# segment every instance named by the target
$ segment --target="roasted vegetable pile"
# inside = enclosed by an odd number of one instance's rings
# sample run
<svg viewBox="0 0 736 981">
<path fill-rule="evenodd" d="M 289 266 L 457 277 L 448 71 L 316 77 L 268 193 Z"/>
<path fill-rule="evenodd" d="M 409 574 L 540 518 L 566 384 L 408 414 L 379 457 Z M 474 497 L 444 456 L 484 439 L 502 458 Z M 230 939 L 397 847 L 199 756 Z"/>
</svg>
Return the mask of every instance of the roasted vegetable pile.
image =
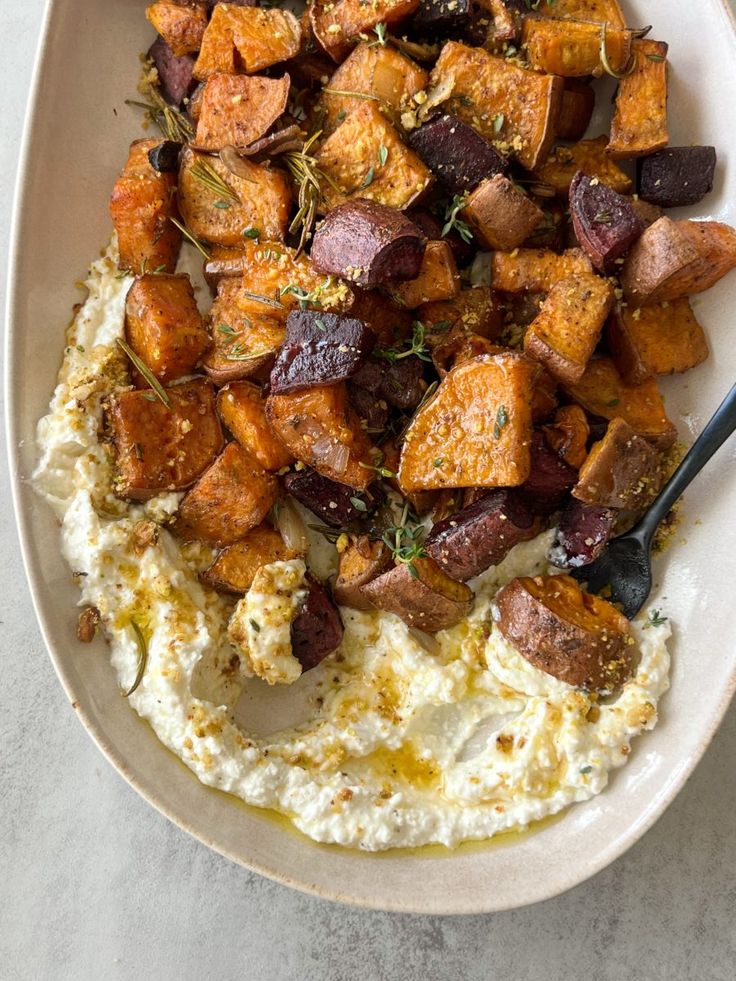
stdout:
<svg viewBox="0 0 736 981">
<path fill-rule="evenodd" d="M 136 141 L 110 200 L 123 268 L 137 277 L 127 299 L 124 351 L 130 356 L 132 388 L 112 397 L 109 414 L 120 496 L 140 500 L 170 489 L 186 491 L 171 530 L 183 540 L 205 541 L 221 549 L 202 580 L 216 589 L 242 595 L 261 565 L 305 553 L 298 501 L 340 554 L 334 596 L 343 606 L 391 611 L 426 633 L 450 627 L 469 613 L 474 594 L 466 583 L 547 527 L 558 528 L 551 559 L 562 570 L 591 563 L 617 528 L 648 506 L 664 475 L 663 453 L 676 441 L 655 377 L 695 367 L 709 355 L 704 333 L 687 301 L 736 266 L 736 231 L 721 223 L 667 217 L 661 209 L 697 203 L 712 187 L 716 162 L 714 148 L 667 146 L 667 45 L 626 24 L 617 0 L 371 0 L 314 0 L 300 19 L 286 9 L 199 0 L 156 0 L 146 14 L 158 33 L 144 76 L 148 111 L 165 136 Z M 628 672 L 627 625 L 613 608 L 564 577 L 558 581 L 518 580 L 499 597 L 500 628 L 533 662 L 573 683 L 600 688 Z M 175 273 L 182 240 L 200 251 L 213 298 L 203 319 L 187 276 Z M 586 137 L 596 100 L 596 80 L 607 73 L 619 81 L 609 133 Z M 312 653 L 315 662 L 340 641 L 339 615 L 321 586 L 311 619 L 332 622 Z M 615 668 L 601 668 L 599 636 L 609 637 Z"/>
</svg>

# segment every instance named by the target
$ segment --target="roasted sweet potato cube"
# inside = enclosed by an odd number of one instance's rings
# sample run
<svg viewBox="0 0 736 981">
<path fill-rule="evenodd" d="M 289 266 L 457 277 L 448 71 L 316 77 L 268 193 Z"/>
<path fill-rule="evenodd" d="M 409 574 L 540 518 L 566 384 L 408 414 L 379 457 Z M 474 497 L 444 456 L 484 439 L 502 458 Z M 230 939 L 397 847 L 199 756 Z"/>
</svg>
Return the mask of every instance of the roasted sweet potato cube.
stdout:
<svg viewBox="0 0 736 981">
<path fill-rule="evenodd" d="M 257 460 L 237 443 L 231 442 L 182 500 L 174 526 L 175 533 L 184 540 L 202 540 L 221 545 L 228 545 L 236 542 L 261 523 L 279 495 L 278 483 L 276 477 L 262 469 Z"/>
<path fill-rule="evenodd" d="M 444 108 L 475 128 L 493 144 L 514 154 L 523 168 L 534 169 L 545 160 L 554 139 L 564 85 L 564 81 L 556 76 L 539 74 L 519 67 L 503 57 L 494 56 L 483 50 L 451 41 L 445 44 L 431 73 L 427 107 L 442 103 Z"/>
<path fill-rule="evenodd" d="M 534 666 L 570 685 L 605 692 L 615 691 L 632 673 L 636 656 L 636 646 L 629 643 L 631 630 L 628 620 L 616 607 L 598 596 L 584 592 L 574 579 L 565 575 L 514 578 L 496 594 L 495 607 L 498 626 L 504 637 Z"/>
<path fill-rule="evenodd" d="M 609 424 L 603 439 L 594 443 L 580 471 L 578 482 L 572 490 L 573 496 L 585 503 L 616 509 L 641 510 L 649 505 L 661 487 L 663 472 L 659 455 L 650 442 L 639 435 L 621 418 L 615 418 Z"/>
<path fill-rule="evenodd" d="M 460 333 L 482 336 L 492 341 L 498 338 L 503 328 L 503 319 L 500 307 L 489 287 L 478 286 L 462 289 L 453 299 L 424 304 L 415 311 L 416 317 L 426 328 L 426 341 L 430 348 L 445 341 L 451 334 Z"/>
<path fill-rule="evenodd" d="M 400 564 L 362 587 L 362 591 L 376 608 L 396 614 L 410 626 L 432 633 L 452 627 L 471 612 L 474 597 L 472 590 L 467 586 L 448 577 L 431 558 L 417 558 L 410 565 Z"/>
<path fill-rule="evenodd" d="M 524 356 L 516 353 L 505 353 L 494 356 L 483 356 L 456 366 L 442 381 L 434 397 L 424 404 L 416 414 L 406 434 L 401 456 L 399 482 L 404 492 L 448 488 L 515 486 L 525 482 L 530 470 L 531 404 L 536 365 Z"/>
<path fill-rule="evenodd" d="M 550 18 L 578 21 L 589 21 L 599 23 L 605 22 L 615 28 L 623 28 L 627 25 L 618 0 L 542 0 L 534 10 L 539 15 Z"/>
<path fill-rule="evenodd" d="M 582 408 L 577 405 L 568 405 L 560 407 L 556 410 L 553 422 L 543 427 L 544 436 L 547 443 L 569 466 L 579 469 L 583 464 L 587 455 L 587 446 L 590 430 L 586 415 Z"/>
<path fill-rule="evenodd" d="M 160 36 L 148 50 L 147 56 L 152 62 L 156 69 L 160 85 L 161 93 L 166 101 L 177 107 L 181 106 L 185 98 L 191 95 L 197 84 L 193 76 L 193 71 L 195 60 L 193 56 L 188 54 L 178 57 L 174 54 L 169 46 Z"/>
<path fill-rule="evenodd" d="M 513 253 L 494 252 L 491 259 L 492 286 L 494 290 L 507 293 L 548 293 L 558 281 L 580 275 L 592 274 L 592 268 L 589 258 L 579 249 L 571 249 L 561 254 L 542 249 L 516 249 Z"/>
<path fill-rule="evenodd" d="M 247 381 L 236 381 L 221 389 L 217 397 L 217 407 L 222 421 L 242 447 L 252 454 L 264 469 L 270 471 L 278 471 L 292 463 L 294 458 L 275 434 L 266 416 L 265 401 L 258 386 Z"/>
<path fill-rule="evenodd" d="M 507 349 L 493 343 L 484 337 L 467 333 L 462 331 L 456 331 L 447 336 L 443 342 L 436 344 L 432 351 L 432 360 L 439 376 L 442 378 L 457 365 L 482 355 L 491 355 L 502 353 Z"/>
<path fill-rule="evenodd" d="M 392 566 L 391 553 L 382 541 L 373 541 L 367 536 L 359 536 L 351 542 L 345 550 L 340 554 L 337 578 L 333 590 L 334 599 L 341 605 L 361 610 L 373 610 L 374 606 L 362 591 L 364 587 Z"/>
<path fill-rule="evenodd" d="M 128 160 L 112 191 L 109 208 L 118 238 L 119 267 L 139 274 L 147 270 L 174 272 L 181 243 L 181 233 L 169 219 L 177 216 L 176 197 L 176 175 L 172 173 L 157 173 L 148 160 L 148 153 L 161 142 L 157 139 L 136 140 L 131 146 Z"/>
<path fill-rule="evenodd" d="M 145 500 L 165 491 L 181 490 L 192 484 L 211 463 L 222 447 L 223 437 L 216 411 L 214 392 L 210 383 L 201 379 L 174 386 L 165 391 L 171 407 L 163 404 L 152 390 L 126 391 L 115 395 L 110 399 L 109 415 L 116 455 L 115 491 L 121 496 L 135 500 Z"/>
<path fill-rule="evenodd" d="M 607 150 L 610 155 L 616 158 L 636 157 L 652 153 L 665 147 L 669 140 L 667 117 L 667 59 L 668 45 L 664 42 L 643 38 L 634 40 L 632 44 L 635 61 L 635 69 L 632 73 L 621 79 L 616 96 L 615 108 Z"/>
<path fill-rule="evenodd" d="M 259 568 L 276 562 L 287 561 L 296 557 L 296 553 L 287 547 L 280 534 L 268 525 L 264 524 L 250 530 L 243 538 L 219 552 L 213 563 L 200 574 L 200 580 L 207 585 L 221 592 L 243 594 L 249 589 Z"/>
<path fill-rule="evenodd" d="M 244 270 L 246 253 L 243 247 L 228 248 L 224 246 L 214 245 L 209 248 L 210 256 L 204 262 L 204 276 L 212 292 L 215 294 L 219 283 L 222 278 L 241 278 Z"/>
<path fill-rule="evenodd" d="M 538 17 L 528 17 L 523 20 L 522 42 L 526 47 L 526 55 L 531 67 L 537 70 L 567 77 L 601 76 L 604 70 L 601 61 L 601 29 L 600 24 Z M 632 31 L 608 28 L 606 32 L 606 56 L 613 71 L 620 72 L 628 65 L 631 56 Z"/>
<path fill-rule="evenodd" d="M 557 138 L 574 142 L 582 140 L 589 126 L 595 105 L 595 93 L 593 89 L 586 81 L 575 78 L 567 78 L 565 84 L 557 126 Z"/>
<path fill-rule="evenodd" d="M 220 159 L 185 148 L 181 156 L 178 195 L 181 214 L 190 232 L 199 239 L 230 247 L 243 244 L 243 230 L 257 228 L 265 240 L 283 241 L 287 230 L 292 199 L 291 185 L 283 172 L 264 164 L 257 164 L 245 159 L 241 160 L 243 176 L 233 174 Z M 212 188 L 210 171 L 214 171 L 224 186 Z M 201 180 L 204 171 L 205 183 Z"/>
<path fill-rule="evenodd" d="M 581 378 L 597 344 L 604 324 L 614 302 L 614 292 L 611 283 L 591 273 L 561 280 L 553 285 L 538 315 L 528 328 L 524 340 L 524 352 L 530 357 L 542 363 L 551 375 L 559 381 L 573 384 Z"/>
<path fill-rule="evenodd" d="M 288 74 L 280 78 L 268 78 L 260 76 L 240 76 L 218 73 L 209 78 L 204 87 L 196 133 L 196 144 L 203 149 L 218 150 L 225 146 L 246 146 L 265 134 L 286 109 L 290 86 L 290 78 Z"/>
<path fill-rule="evenodd" d="M 197 4 L 181 4 L 172 0 L 157 0 L 146 9 L 146 17 L 177 57 L 198 51 L 207 25 L 207 12 L 204 6 Z"/>
<path fill-rule="evenodd" d="M 441 184 L 454 193 L 473 191 L 481 181 L 507 171 L 508 163 L 479 132 L 455 115 L 443 113 L 427 121 L 419 128 L 410 132 L 409 144 L 427 165 Z"/>
<path fill-rule="evenodd" d="M 621 272 L 621 283 L 628 302 L 633 305 L 643 305 L 681 298 L 707 290 L 736 266 L 736 231 L 728 225 L 716 222 L 674 221 L 664 216 L 645 230 L 630 252 Z"/>
<path fill-rule="evenodd" d="M 640 197 L 649 202 L 664 207 L 678 207 L 696 204 L 712 190 L 716 164 L 716 149 L 711 146 L 688 146 L 684 147 L 670 147 L 638 160 L 638 184 Z"/>
<path fill-rule="evenodd" d="M 663 375 L 684 372 L 706 360 L 709 352 L 705 335 L 686 298 L 638 308 L 619 305 L 612 314 L 606 326 L 606 342 L 619 371 L 626 381 L 632 384 L 640 383 L 651 375 Z"/>
<path fill-rule="evenodd" d="M 570 209 L 575 235 L 582 248 L 586 251 L 597 270 L 610 274 L 615 270 L 617 262 L 643 232 L 645 226 L 628 199 L 611 188 L 578 172 L 575 176 L 570 187 Z"/>
<path fill-rule="evenodd" d="M 405 281 L 395 286 L 392 291 L 394 298 L 407 309 L 413 309 L 428 302 L 448 300 L 457 296 L 460 290 L 460 279 L 451 248 L 445 240 L 435 240 L 427 243 L 418 278 Z"/>
<path fill-rule="evenodd" d="M 125 310 L 125 330 L 127 342 L 161 382 L 167 383 L 192 372 L 209 345 L 209 338 L 198 309 L 191 283 L 187 275 L 173 275 L 147 274 L 137 278 L 127 294 Z"/>
<path fill-rule="evenodd" d="M 395 129 L 380 111 L 375 101 L 368 101 L 355 108 L 321 146 L 316 155 L 317 164 L 324 176 L 321 186 L 326 211 L 355 198 L 372 200 L 393 208 L 405 209 L 426 192 L 432 182 L 432 174 L 416 154 L 403 143 Z"/>
<path fill-rule="evenodd" d="M 428 73 L 409 58 L 393 47 L 363 43 L 358 45 L 332 75 L 319 97 L 315 111 L 320 115 L 323 132 L 328 135 L 338 127 L 350 112 L 359 107 L 364 100 L 349 94 L 343 95 L 335 93 L 354 93 L 376 97 L 394 124 L 398 124 L 402 110 L 412 96 L 427 87 Z"/>
<path fill-rule="evenodd" d="M 650 378 L 637 385 L 629 385 L 620 376 L 613 362 L 608 358 L 595 358 L 590 361 L 584 374 L 578 383 L 565 386 L 569 396 L 591 414 L 610 420 L 619 417 L 628 423 L 636 433 L 663 449 L 673 445 L 677 435 L 676 428 L 666 415 L 661 395 L 654 379 Z"/>
<path fill-rule="evenodd" d="M 384 346 L 391 346 L 403 338 L 411 336 L 413 323 L 415 319 L 413 312 L 401 308 L 386 295 L 376 290 L 356 290 L 354 302 L 350 309 L 350 314 L 367 325 L 375 335 L 378 343 Z"/>
<path fill-rule="evenodd" d="M 316 0 L 309 8 L 310 23 L 315 36 L 322 49 L 338 63 L 344 60 L 350 49 L 361 35 L 370 35 L 378 24 L 384 24 L 389 29 L 415 12 L 419 5 L 420 0 L 374 0 L 370 4 L 360 0 Z"/>
<path fill-rule="evenodd" d="M 345 383 L 336 385 L 315 387 L 305 391 L 269 396 L 266 407 L 267 416 L 277 435 L 297 459 L 313 467 L 319 473 L 333 480 L 364 491 L 372 481 L 374 474 L 371 468 L 376 451 L 361 426 L 359 417 L 349 405 Z"/>
<path fill-rule="evenodd" d="M 253 74 L 271 66 L 294 57 L 299 53 L 302 33 L 298 19 L 288 10 L 236 6 L 219 2 L 215 7 L 201 43 L 200 53 L 194 71 L 195 77 L 203 81 L 218 72 L 232 74 L 242 71 L 248 74 Z"/>
<path fill-rule="evenodd" d="M 487 248 L 510 251 L 520 245 L 530 235 L 543 219 L 543 211 L 508 178 L 498 173 L 495 177 L 483 181 L 470 195 L 461 215 L 468 223 L 481 243 Z"/>
<path fill-rule="evenodd" d="M 624 195 L 632 190 L 632 180 L 606 153 L 607 139 L 604 135 L 593 139 L 584 139 L 571 146 L 558 146 L 541 165 L 534 170 L 534 175 L 540 184 L 553 189 L 558 196 L 567 198 L 573 178 L 580 170 L 593 180 L 604 184 Z"/>
<path fill-rule="evenodd" d="M 660 207 L 643 200 L 637 194 L 626 197 L 636 214 L 643 223 L 645 227 L 649 227 L 664 216 L 664 210 Z"/>
<path fill-rule="evenodd" d="M 487 43 L 495 45 L 503 42 L 516 41 L 520 39 L 522 23 L 522 14 L 526 12 L 526 8 L 517 0 L 478 0 L 478 6 L 481 10 L 490 14 L 491 23 L 488 27 Z"/>
</svg>

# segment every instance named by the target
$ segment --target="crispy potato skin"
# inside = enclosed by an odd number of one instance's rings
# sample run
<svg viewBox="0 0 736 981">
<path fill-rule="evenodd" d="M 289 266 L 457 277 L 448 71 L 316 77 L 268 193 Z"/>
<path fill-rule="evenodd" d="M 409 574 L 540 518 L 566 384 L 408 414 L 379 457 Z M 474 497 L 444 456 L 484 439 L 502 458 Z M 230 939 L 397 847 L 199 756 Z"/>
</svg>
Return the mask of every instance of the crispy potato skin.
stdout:
<svg viewBox="0 0 736 981">
<path fill-rule="evenodd" d="M 150 23 L 169 46 L 177 57 L 198 51 L 207 25 L 207 12 L 204 6 L 193 4 L 182 5 L 171 0 L 158 0 L 146 9 L 145 14 Z"/>
<path fill-rule="evenodd" d="M 458 365 L 442 381 L 435 395 L 416 414 L 406 434 L 398 477 L 403 492 L 447 488 L 514 486 L 524 483 L 530 471 L 531 407 L 533 387 L 538 370 L 535 364 L 521 354 L 504 353 L 494 356 L 482 356 Z"/>
<path fill-rule="evenodd" d="M 147 274 L 137 278 L 127 294 L 125 310 L 125 330 L 128 343 L 163 384 L 193 372 L 201 357 L 209 345 L 209 337 L 204 327 L 188 275 L 157 275 Z"/>
<path fill-rule="evenodd" d="M 492 286 L 494 290 L 509 293 L 548 293 L 559 280 L 592 273 L 593 269 L 589 259 L 581 249 L 570 249 L 561 254 L 543 249 L 518 249 L 512 253 L 494 252 L 491 259 Z"/>
<path fill-rule="evenodd" d="M 361 426 L 359 418 L 349 404 L 345 383 L 316 387 L 303 391 L 271 396 L 266 401 L 266 414 L 276 434 L 295 457 L 330 479 L 364 491 L 375 477 L 371 467 L 375 450 Z"/>
<path fill-rule="evenodd" d="M 340 0 L 327 2 L 317 0 L 309 7 L 309 19 L 314 35 L 322 49 L 336 62 L 343 62 L 359 35 L 364 34 L 370 35 L 377 24 L 384 23 L 390 28 L 416 11 L 421 0 L 375 0 L 371 3 L 366 3 L 359 0 Z"/>
<path fill-rule="evenodd" d="M 582 140 L 589 126 L 595 104 L 595 93 L 593 89 L 587 82 L 580 79 L 573 78 L 566 79 L 557 126 L 557 138 L 577 142 Z"/>
<path fill-rule="evenodd" d="M 527 17 L 523 21 L 522 38 L 530 65 L 536 70 L 566 77 L 600 76 L 603 71 L 600 58 L 600 25 L 588 22 L 563 21 L 551 18 Z M 631 55 L 632 36 L 630 31 L 612 28 L 606 30 L 606 54 L 613 71 L 622 71 L 628 63 Z"/>
<path fill-rule="evenodd" d="M 231 442 L 183 499 L 173 528 L 176 534 L 184 540 L 202 540 L 221 545 L 229 545 L 241 539 L 250 531 L 261 523 L 278 496 L 278 483 L 275 477 L 263 470 L 254 457 L 236 443 Z"/>
<path fill-rule="evenodd" d="M 637 435 L 623 419 L 617 418 L 610 421 L 604 438 L 593 445 L 580 471 L 578 482 L 572 491 L 573 496 L 586 503 L 610 508 L 636 511 L 645 508 L 659 491 L 663 476 L 659 455 L 647 440 Z"/>
<path fill-rule="evenodd" d="M 599 24 L 605 22 L 615 28 L 623 28 L 627 25 L 618 0 L 542 0 L 536 11 L 540 16 L 576 21 L 591 21 Z"/>
<path fill-rule="evenodd" d="M 262 77 L 228 75 L 219 73 L 208 78 L 203 90 L 196 134 L 196 144 L 200 147 L 213 150 L 228 146 L 246 146 L 264 135 L 286 109 L 291 79 L 288 74 L 276 79 Z"/>
<path fill-rule="evenodd" d="M 618 305 L 606 325 L 606 342 L 620 373 L 629 384 L 639 384 L 651 375 L 664 375 L 684 372 L 706 360 L 709 354 L 708 344 L 702 327 L 697 320 L 686 297 L 673 301 L 636 308 Z"/>
<path fill-rule="evenodd" d="M 416 573 L 415 577 L 406 564 L 400 564 L 362 587 L 362 591 L 376 608 L 396 614 L 410 626 L 432 633 L 454 626 L 471 611 L 474 597 L 471 589 L 447 576 L 431 558 L 417 558 L 413 563 Z"/>
<path fill-rule="evenodd" d="M 219 591 L 234 594 L 244 594 L 249 589 L 258 570 L 261 566 L 280 561 L 287 561 L 296 557 L 296 553 L 285 545 L 280 534 L 268 525 L 263 524 L 249 531 L 243 538 L 220 551 L 213 563 L 200 574 L 200 580 L 205 584 Z"/>
<path fill-rule="evenodd" d="M 222 278 L 242 278 L 245 265 L 246 250 L 241 246 L 231 248 L 214 244 L 210 249 L 210 258 L 204 261 L 204 275 L 212 293 L 216 295 L 218 284 Z"/>
<path fill-rule="evenodd" d="M 667 116 L 667 58 L 668 46 L 665 42 L 645 38 L 633 40 L 632 47 L 636 66 L 633 73 L 621 79 L 618 89 L 607 151 L 613 158 L 628 158 L 650 154 L 667 146 L 669 139 Z"/>
<path fill-rule="evenodd" d="M 590 433 L 590 428 L 584 411 L 579 405 L 567 405 L 557 409 L 552 423 L 543 427 L 544 436 L 548 444 L 568 465 L 578 469 L 583 465 L 587 456 L 587 444 Z"/>
<path fill-rule="evenodd" d="M 221 389 L 217 397 L 217 407 L 222 421 L 242 447 L 251 453 L 265 470 L 276 472 L 294 462 L 294 458 L 278 438 L 271 427 L 266 416 L 265 401 L 258 386 L 247 381 L 235 381 Z"/>
<path fill-rule="evenodd" d="M 610 692 L 621 686 L 633 672 L 637 648 L 631 641 L 630 623 L 614 606 L 599 597 L 584 592 L 575 580 L 566 575 L 515 578 L 496 594 L 497 622 L 502 635 L 534 666 L 568 684 L 585 689 Z"/>
<path fill-rule="evenodd" d="M 137 140 L 131 145 L 128 160 L 113 188 L 109 207 L 112 220 L 118 236 L 119 267 L 139 274 L 147 269 L 174 273 L 181 243 L 181 233 L 169 219 L 178 215 L 175 192 L 177 175 L 170 173 L 156 173 L 148 159 L 148 152 L 161 143 L 160 139 Z"/>
<path fill-rule="evenodd" d="M 146 500 L 164 491 L 184 489 L 193 483 L 211 463 L 222 447 L 223 439 L 220 424 L 215 409 L 214 390 L 208 381 L 200 379 L 169 388 L 167 392 L 172 404 L 169 409 L 149 389 L 117 393 L 110 399 L 109 418 L 117 454 L 115 488 L 120 496 L 134 500 Z"/>
<path fill-rule="evenodd" d="M 508 142 L 523 167 L 534 170 L 546 159 L 555 136 L 564 85 L 564 81 L 557 76 L 540 74 L 517 67 L 504 58 L 495 56 L 479 48 L 473 48 L 450 40 L 444 46 L 430 76 L 429 102 L 435 103 L 434 94 L 442 92 L 446 109 L 471 125 L 492 142 L 500 140 Z M 495 121 L 502 116 L 503 124 L 499 131 Z M 519 98 L 519 92 L 524 92 L 524 99 Z"/>
<path fill-rule="evenodd" d="M 434 240 L 427 243 L 419 276 L 415 279 L 405 281 L 397 285 L 392 291 L 394 296 L 405 309 L 413 309 L 429 302 L 452 300 L 460 293 L 460 278 L 450 245 L 445 240 Z"/>
<path fill-rule="evenodd" d="M 548 158 L 534 169 L 534 175 L 541 184 L 551 187 L 560 198 L 567 198 L 571 184 L 576 172 L 581 171 L 589 177 L 597 180 L 622 194 L 629 194 L 632 189 L 632 180 L 607 154 L 607 137 L 603 135 L 592 139 L 583 139 L 571 146 L 560 146 L 551 152 Z"/>
<path fill-rule="evenodd" d="M 581 378 L 598 342 L 604 324 L 614 302 L 614 292 L 611 283 L 591 273 L 561 280 L 554 284 L 535 319 L 528 328 L 524 340 L 524 353 L 542 363 L 553 377 L 563 383 L 573 384 Z"/>
<path fill-rule="evenodd" d="M 202 39 L 199 57 L 194 68 L 194 76 L 202 82 L 217 72 L 232 74 L 242 71 L 248 74 L 254 74 L 270 66 L 296 56 L 299 52 L 302 35 L 300 23 L 292 13 L 286 10 L 236 6 L 218 2 Z"/>
<path fill-rule="evenodd" d="M 528 196 L 523 193 L 504 175 L 498 174 L 484 181 L 472 192 L 462 213 L 464 218 L 470 225 L 481 244 L 490 249 L 510 251 L 523 243 L 543 219 L 543 212 Z"/>
<path fill-rule="evenodd" d="M 382 541 L 373 541 L 366 536 L 360 536 L 349 544 L 347 548 L 340 554 L 338 573 L 333 590 L 333 595 L 338 604 L 360 610 L 373 610 L 374 606 L 364 593 L 362 588 L 388 570 L 392 566 L 391 554 Z"/>
</svg>

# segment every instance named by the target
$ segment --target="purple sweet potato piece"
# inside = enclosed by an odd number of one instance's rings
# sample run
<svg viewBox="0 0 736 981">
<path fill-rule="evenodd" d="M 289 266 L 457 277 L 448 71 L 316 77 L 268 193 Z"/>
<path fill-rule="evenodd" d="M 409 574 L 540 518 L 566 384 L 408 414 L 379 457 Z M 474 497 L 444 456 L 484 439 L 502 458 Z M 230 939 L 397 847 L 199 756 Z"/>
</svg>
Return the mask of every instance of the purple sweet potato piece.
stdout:
<svg viewBox="0 0 736 981">
<path fill-rule="evenodd" d="M 627 198 L 600 182 L 595 183 L 579 170 L 571 182 L 569 204 L 574 231 L 580 245 L 590 258 L 595 268 L 607 274 L 616 270 L 616 262 L 634 243 L 644 231 L 644 224 Z"/>
<path fill-rule="evenodd" d="M 353 318 L 311 310 L 296 310 L 288 314 L 286 336 L 270 375 L 270 393 L 277 394 L 302 390 L 318 385 L 336 384 L 351 378 L 374 347 L 375 335 L 363 322 Z"/>
<path fill-rule="evenodd" d="M 507 162 L 476 130 L 452 114 L 443 114 L 433 118 L 411 133 L 408 140 L 411 147 L 423 160 L 441 183 L 454 194 L 473 190 L 485 179 L 507 171 Z"/>
<path fill-rule="evenodd" d="M 501 562 L 512 548 L 519 543 L 533 538 L 540 528 L 529 508 L 514 490 L 502 489 L 492 491 L 475 502 L 434 525 L 425 542 L 427 552 L 447 575 L 463 582 L 478 575 L 486 569 Z"/>
<path fill-rule="evenodd" d="M 611 536 L 616 518 L 616 512 L 610 508 L 586 504 L 571 497 L 561 516 L 554 541 L 549 557 L 552 564 L 561 569 L 577 568 L 590 564 L 600 555 Z"/>
<path fill-rule="evenodd" d="M 426 390 L 423 362 L 417 357 L 411 356 L 393 362 L 373 357 L 366 360 L 353 377 L 355 383 L 396 408 L 403 410 L 415 408 L 423 397 Z"/>
<path fill-rule="evenodd" d="M 148 152 L 148 159 L 153 169 L 159 173 L 178 172 L 179 166 L 179 157 L 183 144 L 181 143 L 168 140 L 164 140 Z"/>
<path fill-rule="evenodd" d="M 527 480 L 519 489 L 519 494 L 532 513 L 546 518 L 560 508 L 567 499 L 570 490 L 578 481 L 578 472 L 562 460 L 559 456 L 548 444 L 541 432 L 535 431 L 532 437 L 531 452 L 531 471 Z"/>
<path fill-rule="evenodd" d="M 412 24 L 425 33 L 446 35 L 451 32 L 456 32 L 464 30 L 470 22 L 472 14 L 472 0 L 420 0 L 419 6 L 412 18 Z"/>
<path fill-rule="evenodd" d="M 687 146 L 683 147 L 669 147 L 639 160 L 638 166 L 638 188 L 640 197 L 650 203 L 669 208 L 696 204 L 712 190 L 716 164 L 716 149 L 711 146 Z"/>
<path fill-rule="evenodd" d="M 159 77 L 161 93 L 169 104 L 180 107 L 185 97 L 191 94 L 197 83 L 193 76 L 193 69 L 197 58 L 190 54 L 177 57 L 160 35 L 148 51 L 148 57 L 153 61 Z"/>
<path fill-rule="evenodd" d="M 353 199 L 331 210 L 314 233 L 311 251 L 312 264 L 320 271 L 339 276 L 363 287 L 374 287 L 418 278 L 426 245 L 426 238 L 418 227 L 399 210 L 365 199 Z"/>
<path fill-rule="evenodd" d="M 364 420 L 369 431 L 384 431 L 389 415 L 389 409 L 386 401 L 363 387 L 352 383 L 348 383 L 348 396 L 351 403 L 361 420 Z"/>
<path fill-rule="evenodd" d="M 331 480 L 321 475 L 314 470 L 308 468 L 285 475 L 284 480 L 284 487 L 294 498 L 320 518 L 323 522 L 331 527 L 344 528 L 375 510 L 385 499 L 385 495 L 378 487 L 362 492 Z M 362 506 L 355 507 L 355 501 L 359 501 Z"/>
<path fill-rule="evenodd" d="M 344 628 L 340 614 L 330 595 L 321 583 L 309 575 L 308 579 L 309 591 L 301 609 L 291 624 L 291 637 L 292 653 L 301 663 L 304 671 L 310 670 L 320 663 L 323 659 L 338 648 L 343 638 Z"/>
</svg>

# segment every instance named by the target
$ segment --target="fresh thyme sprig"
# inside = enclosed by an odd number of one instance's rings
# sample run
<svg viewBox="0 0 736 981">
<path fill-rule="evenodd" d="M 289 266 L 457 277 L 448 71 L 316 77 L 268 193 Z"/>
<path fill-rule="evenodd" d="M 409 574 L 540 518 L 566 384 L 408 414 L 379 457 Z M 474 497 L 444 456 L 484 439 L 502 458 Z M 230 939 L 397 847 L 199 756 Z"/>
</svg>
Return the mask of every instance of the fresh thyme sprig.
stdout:
<svg viewBox="0 0 736 981">
<path fill-rule="evenodd" d="M 148 647 L 146 639 L 140 626 L 135 619 L 131 617 L 129 623 L 134 633 L 137 643 L 139 656 L 136 676 L 132 685 L 124 694 L 126 698 L 133 694 L 140 685 L 146 669 L 148 661 Z"/>
<path fill-rule="evenodd" d="M 644 625 L 644 629 L 651 627 L 657 627 L 662 625 L 668 621 L 668 617 L 661 615 L 661 611 L 657 609 L 653 609 L 650 615 L 648 622 Z"/>
<path fill-rule="evenodd" d="M 222 200 L 241 204 L 240 198 L 225 180 L 207 160 L 200 159 L 190 168 L 189 173 L 195 180 Z"/>
<path fill-rule="evenodd" d="M 126 355 L 165 407 L 170 409 L 172 404 L 169 396 L 158 380 L 148 367 L 122 338 L 117 338 L 116 343 Z"/>
<path fill-rule="evenodd" d="M 446 220 L 441 233 L 443 237 L 449 234 L 453 229 L 457 231 L 461 238 L 466 243 L 471 243 L 473 239 L 473 234 L 468 224 L 458 217 L 460 211 L 467 205 L 467 194 L 461 195 L 454 195 L 451 204 L 448 206 L 445 217 Z"/>
<path fill-rule="evenodd" d="M 425 530 L 421 525 L 415 522 L 410 514 L 409 504 L 405 504 L 399 523 L 386 529 L 382 537 L 382 542 L 389 548 L 396 563 L 405 564 L 412 577 L 419 578 L 419 574 L 414 560 L 428 556 L 423 544 Z"/>
<path fill-rule="evenodd" d="M 402 351 L 395 347 L 375 349 L 373 353 L 377 357 L 390 362 L 395 362 L 411 356 L 415 356 L 422 360 L 428 362 L 432 360 L 426 345 L 426 329 L 423 323 L 416 321 L 413 324 L 413 329 L 410 347 Z"/>
</svg>

